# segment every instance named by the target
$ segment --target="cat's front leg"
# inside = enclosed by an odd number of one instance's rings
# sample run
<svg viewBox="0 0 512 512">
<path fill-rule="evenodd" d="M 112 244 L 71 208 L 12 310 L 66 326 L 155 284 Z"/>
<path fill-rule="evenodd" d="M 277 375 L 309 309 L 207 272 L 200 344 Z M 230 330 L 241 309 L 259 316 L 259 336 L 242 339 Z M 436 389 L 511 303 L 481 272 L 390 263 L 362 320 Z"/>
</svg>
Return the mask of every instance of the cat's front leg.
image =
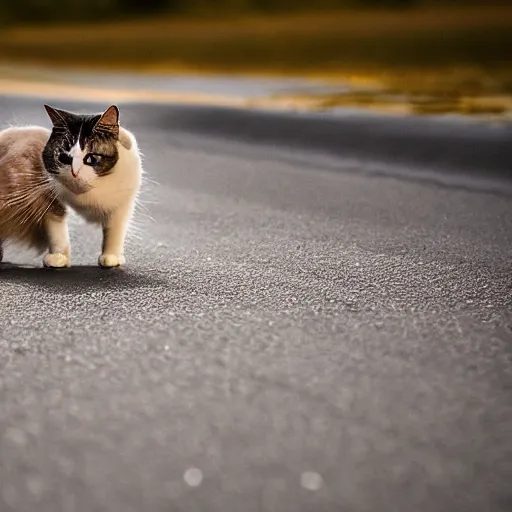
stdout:
<svg viewBox="0 0 512 512">
<path fill-rule="evenodd" d="M 125 239 L 132 212 L 131 204 L 129 207 L 121 208 L 110 214 L 103 224 L 103 238 L 102 253 L 99 258 L 98 262 L 100 266 L 109 268 L 112 267 L 117 267 L 125 264 L 124 249 Z"/>
<path fill-rule="evenodd" d="M 49 251 L 45 256 L 43 261 L 44 267 L 57 268 L 69 267 L 71 265 L 70 258 L 70 247 L 67 220 L 65 215 L 58 215 L 50 213 L 45 216 L 44 222 L 48 240 L 49 247 Z"/>
</svg>

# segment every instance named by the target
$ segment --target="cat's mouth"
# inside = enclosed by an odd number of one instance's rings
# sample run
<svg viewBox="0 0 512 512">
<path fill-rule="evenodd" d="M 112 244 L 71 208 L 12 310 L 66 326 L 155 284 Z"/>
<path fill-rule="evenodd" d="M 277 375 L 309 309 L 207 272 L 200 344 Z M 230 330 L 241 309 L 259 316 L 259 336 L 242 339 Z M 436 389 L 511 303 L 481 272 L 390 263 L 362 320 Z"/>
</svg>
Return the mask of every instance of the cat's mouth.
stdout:
<svg viewBox="0 0 512 512">
<path fill-rule="evenodd" d="M 89 191 L 93 188 L 90 184 L 85 183 L 77 178 L 73 178 L 73 180 L 67 180 L 63 183 L 68 189 L 76 195 L 84 194 Z"/>
<path fill-rule="evenodd" d="M 57 177 L 57 181 L 63 186 L 71 192 L 76 195 L 84 194 L 90 191 L 94 187 L 89 183 L 80 178 L 80 175 L 73 172 L 71 175 L 71 173 L 62 175 L 62 174 Z"/>
</svg>

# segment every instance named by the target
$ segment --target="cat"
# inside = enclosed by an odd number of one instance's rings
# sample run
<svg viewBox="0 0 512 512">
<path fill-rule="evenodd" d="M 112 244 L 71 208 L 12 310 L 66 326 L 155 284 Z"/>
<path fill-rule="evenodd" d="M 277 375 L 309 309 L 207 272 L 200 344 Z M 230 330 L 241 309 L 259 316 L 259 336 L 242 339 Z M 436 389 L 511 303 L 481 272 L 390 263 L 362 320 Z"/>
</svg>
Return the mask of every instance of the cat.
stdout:
<svg viewBox="0 0 512 512">
<path fill-rule="evenodd" d="M 44 105 L 53 126 L 51 131 L 42 127 L 13 127 L 0 131 L 0 263 L 2 259 L 2 242 L 17 242 L 43 253 L 47 249 L 43 262 L 44 267 L 58 268 L 71 266 L 71 255 L 66 213 L 70 207 L 87 221 L 101 225 L 103 232 L 103 242 L 98 264 L 103 267 L 116 267 L 125 264 L 124 247 L 125 239 L 141 184 L 142 174 L 141 156 L 134 135 L 119 125 L 119 107 L 112 105 L 100 115 L 81 115 Z"/>
</svg>

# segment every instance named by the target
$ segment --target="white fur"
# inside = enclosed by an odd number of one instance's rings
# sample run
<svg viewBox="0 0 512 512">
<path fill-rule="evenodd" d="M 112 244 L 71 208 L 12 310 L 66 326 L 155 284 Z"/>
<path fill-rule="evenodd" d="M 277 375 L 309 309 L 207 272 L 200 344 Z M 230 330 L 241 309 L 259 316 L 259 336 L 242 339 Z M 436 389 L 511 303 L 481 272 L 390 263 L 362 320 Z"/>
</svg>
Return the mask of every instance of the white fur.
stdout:
<svg viewBox="0 0 512 512">
<path fill-rule="evenodd" d="M 69 237 L 66 219 L 48 215 L 45 221 L 49 240 L 49 252 L 44 259 L 44 265 L 48 267 L 53 267 L 57 268 L 70 266 L 70 250 Z"/>
<path fill-rule="evenodd" d="M 76 144 L 71 148 L 68 154 L 72 159 L 72 168 L 75 174 L 76 175 L 80 175 L 80 171 L 83 169 L 87 172 L 88 167 L 92 171 L 91 167 L 83 165 L 83 160 L 86 154 L 86 153 L 80 146 L 80 133 L 79 133 Z M 89 178 L 90 181 L 90 176 L 87 176 L 83 178 L 85 179 Z"/>
<path fill-rule="evenodd" d="M 136 198 L 140 188 L 142 176 L 142 168 L 140 155 L 135 138 L 130 132 L 121 128 L 122 132 L 131 140 L 131 146 L 128 150 L 118 141 L 119 158 L 111 173 L 102 177 L 97 176 L 92 167 L 83 164 L 84 152 L 80 147 L 78 142 L 69 152 L 73 159 L 73 168 L 78 178 L 74 178 L 70 172 L 62 172 L 54 177 L 57 193 L 60 200 L 74 209 L 77 213 L 90 222 L 102 225 L 104 232 L 103 249 L 98 261 L 101 266 L 112 267 L 124 264 L 124 243 L 129 224 L 133 214 Z M 53 259 L 54 247 L 50 246 L 50 253 L 44 261 L 49 266 L 66 266 L 64 265 L 52 265 Z M 50 224 L 49 228 L 56 240 L 60 236 L 54 231 L 62 228 Z M 54 258 L 61 262 L 63 258 Z M 57 249 L 54 253 L 62 253 Z"/>
<path fill-rule="evenodd" d="M 70 258 L 66 254 L 60 253 L 47 253 L 44 258 L 43 263 L 45 267 L 56 268 L 62 268 L 70 266 Z"/>
</svg>

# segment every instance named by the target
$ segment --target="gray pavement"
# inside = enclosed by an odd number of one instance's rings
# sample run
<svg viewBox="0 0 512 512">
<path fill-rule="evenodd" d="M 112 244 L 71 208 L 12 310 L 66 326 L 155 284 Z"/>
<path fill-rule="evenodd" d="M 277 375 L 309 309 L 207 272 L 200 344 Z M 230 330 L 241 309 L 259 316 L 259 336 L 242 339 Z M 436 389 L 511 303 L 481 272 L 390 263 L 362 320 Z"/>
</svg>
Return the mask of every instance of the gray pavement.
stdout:
<svg viewBox="0 0 512 512">
<path fill-rule="evenodd" d="M 73 219 L 74 268 L 60 272 L 41 269 L 33 255 L 9 249 L 0 274 L 0 512 L 41 512 L 210 512 L 457 512 L 508 511 L 512 509 L 512 205 L 508 138 L 511 129 L 424 121 L 290 116 L 166 106 L 121 106 L 126 123 L 139 137 L 148 177 L 124 270 L 104 271 L 95 267 L 100 237 L 97 230 Z M 0 97 L 0 123 L 46 123 L 42 102 Z M 466 147 L 472 158 L 459 154 Z"/>
</svg>

